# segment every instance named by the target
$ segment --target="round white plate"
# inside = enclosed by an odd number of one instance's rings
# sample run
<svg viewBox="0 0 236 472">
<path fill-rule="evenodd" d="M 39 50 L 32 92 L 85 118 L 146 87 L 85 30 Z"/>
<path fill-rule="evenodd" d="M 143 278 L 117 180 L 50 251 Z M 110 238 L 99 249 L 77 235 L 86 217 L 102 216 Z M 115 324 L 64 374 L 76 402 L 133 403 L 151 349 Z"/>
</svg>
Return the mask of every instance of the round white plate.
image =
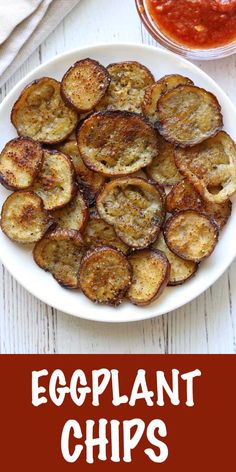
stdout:
<svg viewBox="0 0 236 472">
<path fill-rule="evenodd" d="M 163 294 L 157 301 L 146 307 L 137 307 L 127 302 L 117 308 L 96 305 L 91 302 L 81 293 L 64 289 L 58 285 L 52 276 L 42 270 L 34 263 L 30 251 L 10 241 L 4 234 L 0 231 L 0 255 L 2 262 L 19 283 L 35 296 L 44 302 L 66 313 L 92 320 L 110 322 L 124 322 L 141 320 L 167 313 L 182 306 L 201 294 L 218 279 L 232 262 L 236 254 L 236 247 L 234 239 L 236 232 L 236 214 L 234 201 L 232 215 L 221 235 L 220 240 L 212 256 L 202 264 L 196 276 L 183 285 L 166 289 Z M 216 95 L 222 107 L 225 128 L 236 141 L 236 110 L 226 95 L 214 81 L 198 68 L 187 61 L 169 52 L 154 47 L 128 44 L 119 45 L 98 45 L 75 50 L 64 54 L 35 69 L 15 86 L 0 106 L 0 149 L 2 149 L 5 143 L 16 136 L 16 132 L 10 121 L 10 113 L 12 106 L 23 88 L 32 80 L 45 76 L 50 76 L 60 80 L 67 69 L 76 61 L 83 58 L 90 57 L 99 61 L 105 65 L 116 61 L 131 60 L 139 61 L 148 67 L 157 79 L 166 74 L 177 73 L 190 77 L 196 85 L 206 88 Z M 2 204 L 9 192 L 1 186 L 0 191 L 0 206 Z"/>
</svg>

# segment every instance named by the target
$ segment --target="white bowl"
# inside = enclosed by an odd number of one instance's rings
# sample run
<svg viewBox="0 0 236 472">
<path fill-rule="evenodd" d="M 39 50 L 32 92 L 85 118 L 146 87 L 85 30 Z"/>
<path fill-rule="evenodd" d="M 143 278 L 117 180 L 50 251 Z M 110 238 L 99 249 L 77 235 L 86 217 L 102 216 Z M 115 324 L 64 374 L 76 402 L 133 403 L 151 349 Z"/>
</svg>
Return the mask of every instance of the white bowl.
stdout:
<svg viewBox="0 0 236 472">
<path fill-rule="evenodd" d="M 93 304 L 81 293 L 64 289 L 58 285 L 52 276 L 39 268 L 34 262 L 29 250 L 10 241 L 4 234 L 0 231 L 0 257 L 3 263 L 16 280 L 31 293 L 44 302 L 64 312 L 86 319 L 107 322 L 124 322 L 141 320 L 164 314 L 180 307 L 197 297 L 213 284 L 223 273 L 232 262 L 236 254 L 236 245 L 234 239 L 236 232 L 236 221 L 235 202 L 234 200 L 232 215 L 221 235 L 220 240 L 212 256 L 202 264 L 196 276 L 181 286 L 167 288 L 159 299 L 147 307 L 137 307 L 129 303 L 124 303 L 118 308 Z M 174 54 L 151 46 L 126 44 L 100 45 L 77 49 L 59 56 L 52 60 L 38 67 L 22 79 L 11 91 L 0 106 L 0 149 L 4 146 L 6 142 L 16 136 L 16 132 L 10 121 L 10 114 L 12 106 L 22 90 L 30 81 L 45 76 L 51 76 L 60 80 L 66 70 L 77 60 L 88 57 L 94 58 L 105 65 L 118 61 L 127 60 L 138 60 L 149 68 L 157 79 L 166 74 L 176 73 L 188 76 L 199 86 L 211 91 L 217 96 L 222 108 L 224 119 L 225 128 L 236 141 L 236 110 L 223 90 L 206 74 L 194 65 Z M 0 202 L 1 206 L 9 192 L 5 188 L 0 187 Z"/>
</svg>

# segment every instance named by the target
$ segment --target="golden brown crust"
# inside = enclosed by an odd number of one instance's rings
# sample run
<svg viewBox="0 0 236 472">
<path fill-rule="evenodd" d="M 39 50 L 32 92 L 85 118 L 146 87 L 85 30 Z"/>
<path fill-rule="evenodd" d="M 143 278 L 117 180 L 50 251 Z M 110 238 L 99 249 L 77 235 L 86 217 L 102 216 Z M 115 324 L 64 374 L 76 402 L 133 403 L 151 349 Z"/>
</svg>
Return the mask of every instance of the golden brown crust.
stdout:
<svg viewBox="0 0 236 472">
<path fill-rule="evenodd" d="M 236 192 L 236 149 L 235 144 L 228 134 L 224 130 L 215 136 L 194 147 L 183 150 L 178 148 L 175 152 L 175 162 L 180 172 L 193 184 L 196 189 L 206 201 L 214 203 L 223 203 Z M 219 186 L 219 192 L 215 191 Z"/>
<path fill-rule="evenodd" d="M 83 234 L 83 238 L 86 245 L 90 248 L 94 248 L 98 246 L 110 246 L 121 251 L 126 255 L 130 249 L 116 234 L 113 226 L 110 225 L 100 218 L 96 210 L 92 208 L 90 214 L 90 219 L 87 224 Z"/>
<path fill-rule="evenodd" d="M 62 152 L 67 155 L 72 159 L 75 168 L 76 176 L 79 187 L 84 194 L 85 198 L 89 205 L 93 203 L 98 192 L 102 187 L 105 181 L 105 177 L 96 172 L 94 172 L 87 168 L 84 163 L 80 154 L 76 140 L 70 140 L 57 148 Z"/>
<path fill-rule="evenodd" d="M 79 277 L 80 287 L 84 294 L 91 300 L 96 303 L 104 303 L 116 306 L 120 304 L 124 298 L 125 294 L 131 283 L 132 271 L 131 267 L 126 257 L 119 251 L 113 248 L 106 246 L 98 247 L 93 250 L 88 251 L 85 255 L 81 263 Z"/>
<path fill-rule="evenodd" d="M 210 256 L 214 249 L 218 241 L 219 232 L 218 227 L 215 222 L 206 215 L 196 211 L 190 210 L 186 210 L 177 213 L 170 217 L 167 221 L 164 228 L 164 235 L 165 241 L 170 250 L 183 259 L 199 262 Z"/>
<path fill-rule="evenodd" d="M 43 159 L 43 152 L 40 144 L 28 138 L 22 138 L 17 138 L 10 141 L 6 144 L 0 155 L 0 182 L 7 188 L 11 190 L 18 190 L 25 189 L 31 186 L 42 165 Z"/>
<path fill-rule="evenodd" d="M 223 123 L 221 108 L 217 99 L 213 94 L 201 88 L 190 85 L 180 86 L 168 92 L 161 96 L 157 104 L 157 109 L 159 116 L 157 127 L 161 135 L 168 141 L 181 147 L 193 146 L 214 135 L 222 129 Z"/>
<path fill-rule="evenodd" d="M 165 84 L 156 82 L 156 83 L 149 86 L 145 91 L 144 97 L 142 103 L 142 111 L 145 116 L 150 120 L 150 122 L 154 124 L 159 118 L 159 116 L 157 110 L 157 103 L 161 96 L 163 94 L 166 92 L 166 88 Z"/>
<path fill-rule="evenodd" d="M 47 210 L 53 210 L 61 208 L 71 201 L 75 195 L 77 188 L 76 189 L 74 168 L 70 159 L 63 153 L 56 151 L 44 150 L 44 159 L 42 168 L 33 184 L 32 189 L 34 191 L 41 197 Z"/>
<path fill-rule="evenodd" d="M 163 138 L 159 134 L 158 139 L 158 146 L 159 152 L 158 156 L 154 158 L 152 162 L 147 166 L 146 171 L 149 177 L 155 182 L 161 185 L 165 186 L 174 185 L 182 180 L 182 177 L 177 168 L 175 162 L 174 156 L 174 152 L 175 148 L 173 144 L 169 143 Z"/>
<path fill-rule="evenodd" d="M 172 252 L 167 246 L 163 236 L 162 231 L 155 242 L 151 247 L 153 250 L 157 249 L 164 252 L 170 264 L 170 276 L 169 280 L 168 285 L 171 286 L 181 285 L 195 275 L 198 268 L 198 264 L 196 262 L 188 260 L 184 260 Z"/>
<path fill-rule="evenodd" d="M 142 112 L 142 102 L 146 88 L 154 83 L 154 78 L 150 71 L 143 65 L 135 61 L 128 61 L 111 64 L 106 68 L 111 78 L 111 82 L 105 96 L 98 105 L 97 110 L 102 110 L 106 109 L 111 110 L 119 110 L 140 113 Z"/>
<path fill-rule="evenodd" d="M 133 276 L 132 283 L 127 293 L 128 298 L 133 304 L 141 306 L 147 305 L 157 299 L 161 295 L 169 280 L 170 270 L 170 265 L 167 258 L 163 252 L 156 250 L 145 249 L 141 251 L 137 251 L 132 254 L 128 258 L 133 270 Z"/>
<path fill-rule="evenodd" d="M 57 229 L 49 232 L 34 246 L 33 256 L 37 265 L 46 271 L 50 272 L 60 285 L 64 287 L 73 289 L 78 288 L 79 284 L 78 279 L 78 274 L 82 257 L 85 251 L 84 245 L 81 237 L 78 231 Z"/>
<path fill-rule="evenodd" d="M 14 105 L 11 114 L 11 120 L 17 131 L 20 136 L 28 137 L 46 144 L 53 144 L 58 143 L 66 139 L 73 131 L 76 128 L 78 120 L 77 114 L 66 105 L 62 99 L 60 93 L 60 83 L 54 79 L 47 77 L 39 79 L 31 83 L 24 89 Z"/>
<path fill-rule="evenodd" d="M 156 133 L 152 126 L 142 117 L 136 114 L 132 113 L 116 111 L 108 111 L 94 114 L 84 122 L 78 132 L 77 139 L 80 153 L 86 166 L 95 171 L 107 176 L 118 176 L 127 175 L 135 172 L 149 164 L 158 153 L 158 145 Z"/>
<path fill-rule="evenodd" d="M 12 240 L 24 244 L 30 244 L 39 240 L 46 231 L 51 223 L 51 221 L 47 213 L 44 209 L 43 203 L 40 197 L 34 193 L 29 191 L 22 191 L 24 190 L 15 192 L 8 196 L 2 207 L 1 216 L 1 230 Z"/>
<path fill-rule="evenodd" d="M 169 193 L 166 198 L 166 208 L 167 212 L 172 213 L 183 210 L 191 209 L 205 213 L 209 216 L 214 219 L 219 228 L 222 229 L 227 222 L 231 214 L 232 209 L 232 205 L 229 199 L 221 204 L 209 202 L 203 200 L 200 195 L 190 183 L 185 179 L 183 181 L 173 187 Z"/>
<path fill-rule="evenodd" d="M 160 84 L 161 84 L 165 87 L 165 91 L 167 92 L 176 88 L 181 85 L 194 85 L 192 80 L 187 77 L 177 74 L 169 74 L 171 75 L 166 75 L 161 78 L 156 82 Z"/>
<path fill-rule="evenodd" d="M 96 107 L 105 94 L 110 83 L 110 78 L 107 69 L 98 62 L 89 58 L 78 61 L 70 68 L 63 77 L 61 84 L 61 93 L 66 103 L 80 113 L 87 113 Z"/>
<path fill-rule="evenodd" d="M 149 246 L 156 238 L 161 228 L 165 215 L 165 204 L 163 192 L 158 186 L 140 178 L 128 177 L 114 180 L 106 184 L 103 190 L 97 197 L 97 208 L 101 218 L 109 224 L 113 225 L 116 233 L 124 243 L 133 248 L 140 249 Z"/>
<path fill-rule="evenodd" d="M 60 209 L 50 212 L 53 218 L 61 229 L 71 230 L 75 230 L 83 232 L 89 218 L 89 211 L 85 200 L 82 193 L 79 190 L 76 195 L 72 201 L 64 207 Z"/>
</svg>

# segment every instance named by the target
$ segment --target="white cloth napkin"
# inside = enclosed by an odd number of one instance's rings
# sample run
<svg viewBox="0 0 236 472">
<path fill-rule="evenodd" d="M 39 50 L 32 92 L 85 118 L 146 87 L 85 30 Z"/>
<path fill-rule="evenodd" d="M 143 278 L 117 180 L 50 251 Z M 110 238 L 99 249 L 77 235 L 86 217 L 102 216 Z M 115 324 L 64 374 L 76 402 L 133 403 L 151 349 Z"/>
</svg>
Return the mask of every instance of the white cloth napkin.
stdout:
<svg viewBox="0 0 236 472">
<path fill-rule="evenodd" d="M 75 6 L 80 0 L 0 0 L 0 88 L 27 58 L 57 26 L 60 22 Z"/>
</svg>

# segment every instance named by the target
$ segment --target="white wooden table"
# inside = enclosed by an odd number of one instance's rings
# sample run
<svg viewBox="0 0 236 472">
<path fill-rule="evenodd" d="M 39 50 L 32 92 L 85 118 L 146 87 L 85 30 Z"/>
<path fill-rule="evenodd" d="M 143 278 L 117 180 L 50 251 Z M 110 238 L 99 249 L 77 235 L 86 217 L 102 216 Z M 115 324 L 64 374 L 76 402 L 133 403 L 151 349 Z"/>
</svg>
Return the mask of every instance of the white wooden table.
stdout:
<svg viewBox="0 0 236 472">
<path fill-rule="evenodd" d="M 191 303 L 167 315 L 143 322 L 118 325 L 89 322 L 66 315 L 40 302 L 23 289 L 9 274 L 4 267 L 0 266 L 0 353 L 7 353 L 209 353 L 236 353 L 236 260 L 230 268 L 213 287 Z M 0 91 L 0 102 L 16 82 L 29 71 L 58 54 L 80 46 L 105 42 L 131 42 L 152 44 L 156 43 L 141 25 L 133 0 L 81 0 L 79 4 L 21 67 Z M 214 62 L 204 62 L 197 64 L 217 81 L 236 105 L 235 79 L 236 75 L 236 55 L 230 58 Z"/>
</svg>

